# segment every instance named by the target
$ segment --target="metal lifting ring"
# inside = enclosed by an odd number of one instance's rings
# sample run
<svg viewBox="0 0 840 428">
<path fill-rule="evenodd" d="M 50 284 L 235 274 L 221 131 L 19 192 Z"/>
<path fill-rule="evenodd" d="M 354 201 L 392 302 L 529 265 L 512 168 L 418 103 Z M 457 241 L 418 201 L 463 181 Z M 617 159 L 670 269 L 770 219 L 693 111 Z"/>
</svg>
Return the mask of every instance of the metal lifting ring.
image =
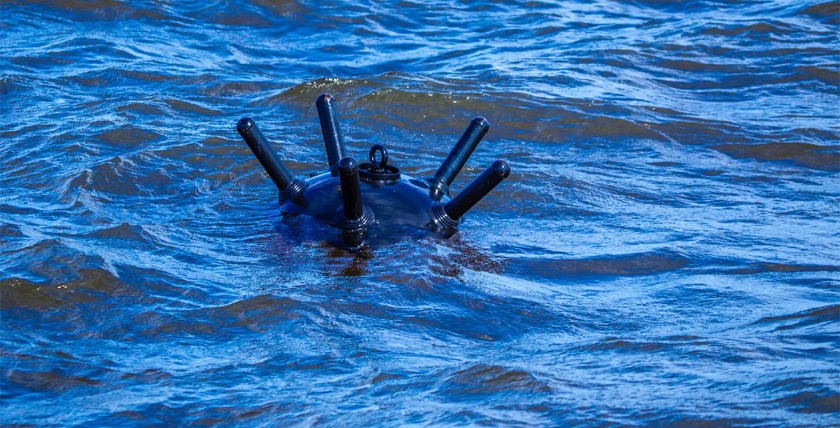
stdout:
<svg viewBox="0 0 840 428">
<path fill-rule="evenodd" d="M 387 151 L 383 146 L 379 144 L 374 144 L 371 148 L 369 152 L 369 158 L 371 166 L 374 171 L 378 171 L 383 170 L 387 166 L 388 160 L 388 155 Z M 381 155 L 381 161 L 377 162 L 376 160 L 375 153 L 378 151 Z"/>
</svg>

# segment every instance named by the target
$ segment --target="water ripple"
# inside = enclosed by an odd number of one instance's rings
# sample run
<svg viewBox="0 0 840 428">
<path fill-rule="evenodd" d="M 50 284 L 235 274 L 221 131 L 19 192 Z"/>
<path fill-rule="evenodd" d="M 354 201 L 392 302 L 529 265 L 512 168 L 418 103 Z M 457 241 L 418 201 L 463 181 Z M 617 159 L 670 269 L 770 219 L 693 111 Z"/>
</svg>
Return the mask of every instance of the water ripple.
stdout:
<svg viewBox="0 0 840 428">
<path fill-rule="evenodd" d="M 7 48 L 0 60 L 1 145 L 0 150 L 0 375 L 3 424 L 76 425 L 194 424 L 325 425 L 830 425 L 840 411 L 837 386 L 838 176 L 839 171 L 837 2 L 707 0 L 684 3 L 656 1 L 480 2 L 315 3 L 306 1 L 138 2 L 21 1 L 6 1 L 0 19 Z M 304 219 L 280 217 L 276 190 L 234 130 L 239 117 L 253 116 L 293 173 L 302 177 L 327 168 L 313 99 L 325 91 L 337 97 L 349 155 L 364 157 L 371 143 L 385 144 L 402 172 L 417 177 L 431 176 L 473 117 L 486 116 L 492 128 L 452 186 L 457 193 L 498 157 L 508 159 L 514 173 L 467 216 L 459 234 L 447 240 L 406 232 L 355 256 L 332 247 L 336 231 Z"/>
</svg>

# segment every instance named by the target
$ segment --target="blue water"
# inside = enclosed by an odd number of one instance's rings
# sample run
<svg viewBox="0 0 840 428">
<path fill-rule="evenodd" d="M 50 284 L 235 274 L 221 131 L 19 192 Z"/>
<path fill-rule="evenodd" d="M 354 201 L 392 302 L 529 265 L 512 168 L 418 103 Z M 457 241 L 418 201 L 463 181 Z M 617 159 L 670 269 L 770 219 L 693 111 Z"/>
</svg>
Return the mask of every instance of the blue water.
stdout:
<svg viewBox="0 0 840 428">
<path fill-rule="evenodd" d="M 835 425 L 840 415 L 840 208 L 840 7 L 836 1 L 642 1 L 334 3 L 254 0 L 247 2 L 11 1 L 1 4 L 0 101 L 0 423 L 66 426 L 220 424 L 251 426 L 486 425 Z M 336 97 L 350 154 L 362 158 L 372 143 L 385 144 L 403 173 L 421 177 L 433 173 L 473 116 L 487 116 L 492 128 L 452 187 L 457 192 L 496 158 L 507 159 L 514 173 L 474 209 L 451 239 L 417 237 L 387 244 L 357 257 L 280 218 L 275 188 L 234 129 L 239 117 L 253 116 L 296 175 L 322 171 L 327 164 L 313 100 L 325 91 Z"/>
</svg>

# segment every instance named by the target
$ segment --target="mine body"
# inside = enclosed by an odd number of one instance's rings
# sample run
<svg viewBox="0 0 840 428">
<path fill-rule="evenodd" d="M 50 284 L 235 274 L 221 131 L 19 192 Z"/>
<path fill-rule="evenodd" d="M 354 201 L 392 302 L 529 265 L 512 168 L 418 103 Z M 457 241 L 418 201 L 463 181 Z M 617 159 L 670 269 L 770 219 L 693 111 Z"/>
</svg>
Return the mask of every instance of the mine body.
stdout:
<svg viewBox="0 0 840 428">
<path fill-rule="evenodd" d="M 251 149 L 279 190 L 280 210 L 287 215 L 307 215 L 340 230 L 344 247 L 351 251 L 357 251 L 365 246 L 371 230 L 376 229 L 379 234 L 405 227 L 413 227 L 448 236 L 456 232 L 464 214 L 510 174 L 510 169 L 505 161 L 499 159 L 456 196 L 450 198 L 449 187 L 489 128 L 487 120 L 480 117 L 473 120 L 434 176 L 422 180 L 401 174 L 399 169 L 389 163 L 388 153 L 384 146 L 377 144 L 370 148 L 367 162 L 359 164 L 354 158 L 346 155 L 345 144 L 340 130 L 334 97 L 323 93 L 316 102 L 330 170 L 304 180 L 294 177 L 279 158 L 252 119 L 244 118 L 237 124 L 237 130 Z"/>
</svg>

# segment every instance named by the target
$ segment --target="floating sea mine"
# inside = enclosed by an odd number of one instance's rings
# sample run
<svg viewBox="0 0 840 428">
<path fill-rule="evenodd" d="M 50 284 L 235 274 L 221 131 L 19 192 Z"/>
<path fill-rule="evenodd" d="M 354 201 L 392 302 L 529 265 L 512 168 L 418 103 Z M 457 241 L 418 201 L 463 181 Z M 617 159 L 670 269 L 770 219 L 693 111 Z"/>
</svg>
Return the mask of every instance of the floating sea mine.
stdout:
<svg viewBox="0 0 840 428">
<path fill-rule="evenodd" d="M 456 232 L 463 216 L 477 203 L 511 173 L 506 161 L 498 160 L 494 163 L 457 195 L 451 198 L 449 187 L 489 128 L 487 120 L 481 117 L 473 119 L 465 132 L 434 175 L 424 179 L 417 179 L 401 174 L 400 170 L 389 163 L 388 153 L 384 146 L 376 144 L 369 149 L 368 161 L 361 164 L 347 154 L 339 125 L 334 97 L 323 93 L 316 102 L 330 170 L 304 180 L 294 177 L 277 155 L 252 119 L 242 118 L 236 128 L 279 189 L 280 210 L 287 215 L 306 215 L 339 229 L 344 246 L 351 251 L 356 251 L 365 246 L 372 230 L 379 235 L 405 227 L 412 227 L 449 237 Z"/>
</svg>

